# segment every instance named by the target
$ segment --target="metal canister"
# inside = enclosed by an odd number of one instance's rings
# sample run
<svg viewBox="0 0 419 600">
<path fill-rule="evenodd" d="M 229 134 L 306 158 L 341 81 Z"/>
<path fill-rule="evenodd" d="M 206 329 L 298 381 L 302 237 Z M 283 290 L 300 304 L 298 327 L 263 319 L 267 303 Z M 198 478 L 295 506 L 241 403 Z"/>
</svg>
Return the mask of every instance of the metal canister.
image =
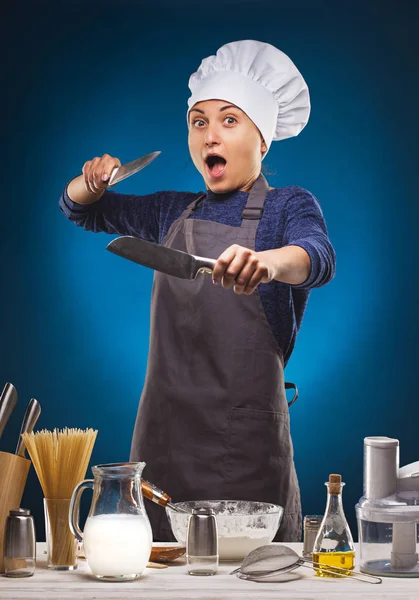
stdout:
<svg viewBox="0 0 419 600">
<path fill-rule="evenodd" d="M 34 520 L 27 509 L 20 508 L 15 510 L 11 510 L 6 520 L 5 529 L 4 564 L 5 576 L 12 577 L 28 577 L 33 575 L 35 570 L 36 556 L 36 542 Z"/>
<path fill-rule="evenodd" d="M 208 508 L 201 508 L 199 509 L 194 509 L 188 523 L 187 542 L 187 557 L 188 573 L 191 575 L 213 575 L 217 572 L 219 560 L 218 549 L 218 538 L 216 518 L 212 509 Z"/>
<path fill-rule="evenodd" d="M 304 537 L 302 557 L 311 559 L 315 540 L 319 529 L 323 519 L 323 517 L 319 515 L 308 515 L 304 517 Z"/>
</svg>

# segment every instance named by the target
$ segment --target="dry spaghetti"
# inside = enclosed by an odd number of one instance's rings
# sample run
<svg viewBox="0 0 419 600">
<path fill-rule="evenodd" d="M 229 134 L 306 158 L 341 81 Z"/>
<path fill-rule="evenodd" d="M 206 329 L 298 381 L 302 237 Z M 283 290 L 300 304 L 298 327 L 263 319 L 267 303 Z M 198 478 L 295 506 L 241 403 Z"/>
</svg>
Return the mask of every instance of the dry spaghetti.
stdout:
<svg viewBox="0 0 419 600">
<path fill-rule="evenodd" d="M 22 437 L 38 477 L 45 498 L 46 514 L 47 541 L 49 546 L 49 566 L 64 567 L 73 567 L 76 563 L 75 550 L 75 541 L 68 524 L 68 515 L 70 498 L 76 485 L 84 479 L 97 435 L 97 430 L 66 428 L 62 430 L 53 429 L 54 431 L 42 430 L 35 433 L 24 433 Z"/>
</svg>

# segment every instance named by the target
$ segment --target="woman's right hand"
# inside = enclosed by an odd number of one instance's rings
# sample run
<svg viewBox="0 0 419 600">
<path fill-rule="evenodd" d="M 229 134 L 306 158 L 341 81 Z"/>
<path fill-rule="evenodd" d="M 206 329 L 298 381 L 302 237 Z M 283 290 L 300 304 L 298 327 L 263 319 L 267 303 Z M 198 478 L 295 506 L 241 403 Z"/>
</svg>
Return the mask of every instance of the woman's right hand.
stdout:
<svg viewBox="0 0 419 600">
<path fill-rule="evenodd" d="M 101 158 L 96 157 L 92 160 L 86 162 L 83 166 L 82 170 L 85 189 L 97 199 L 101 197 L 108 185 L 109 180 L 114 168 L 122 166 L 119 159 L 108 154 L 104 154 Z"/>
</svg>

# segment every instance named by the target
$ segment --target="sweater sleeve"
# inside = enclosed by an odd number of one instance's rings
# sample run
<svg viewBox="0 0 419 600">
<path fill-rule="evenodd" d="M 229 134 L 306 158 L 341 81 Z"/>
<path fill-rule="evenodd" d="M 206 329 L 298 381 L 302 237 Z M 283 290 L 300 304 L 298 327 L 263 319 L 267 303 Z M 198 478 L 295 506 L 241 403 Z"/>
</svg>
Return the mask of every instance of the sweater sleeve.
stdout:
<svg viewBox="0 0 419 600">
<path fill-rule="evenodd" d="M 68 195 L 66 186 L 59 201 L 59 208 L 69 220 L 88 231 L 125 235 L 132 235 L 150 241 L 158 243 L 159 239 L 159 217 L 162 192 L 141 196 L 122 194 L 107 190 L 98 201 L 91 204 L 84 205 L 73 202 Z"/>
<path fill-rule="evenodd" d="M 284 246 L 293 245 L 302 247 L 309 255 L 311 263 L 310 273 L 306 281 L 298 285 L 291 285 L 297 289 L 308 289 L 322 286 L 332 280 L 335 275 L 336 258 L 335 251 L 329 239 L 326 225 L 320 205 L 316 198 L 309 192 L 301 188 L 296 188 L 296 192 L 287 200 L 284 237 Z"/>
</svg>

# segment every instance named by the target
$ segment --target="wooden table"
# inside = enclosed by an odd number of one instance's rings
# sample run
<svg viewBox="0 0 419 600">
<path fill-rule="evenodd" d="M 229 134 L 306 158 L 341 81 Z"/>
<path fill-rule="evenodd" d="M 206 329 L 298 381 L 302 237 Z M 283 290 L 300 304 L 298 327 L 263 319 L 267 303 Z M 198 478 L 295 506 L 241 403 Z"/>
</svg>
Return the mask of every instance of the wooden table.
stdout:
<svg viewBox="0 0 419 600">
<path fill-rule="evenodd" d="M 147 569 L 143 577 L 133 582 L 116 583 L 102 582 L 93 577 L 85 560 L 80 560 L 77 571 L 70 572 L 57 572 L 46 568 L 45 543 L 37 543 L 37 568 L 33 577 L 21 579 L 13 579 L 0 576 L 0 600 L 18 599 L 22 600 L 43 599 L 75 600 L 79 598 L 85 600 L 95 599 L 100 600 L 142 599 L 179 600 L 261 600 L 265 599 L 322 600 L 372 599 L 389 600 L 419 600 L 419 579 L 383 578 L 382 584 L 374 585 L 347 579 L 318 579 L 312 570 L 301 567 L 293 573 L 282 576 L 282 581 L 260 583 L 244 581 L 228 574 L 237 564 L 221 563 L 218 573 L 211 577 L 196 577 L 187 575 L 184 559 L 180 559 L 166 570 Z M 286 544 L 301 553 L 303 544 Z"/>
</svg>

